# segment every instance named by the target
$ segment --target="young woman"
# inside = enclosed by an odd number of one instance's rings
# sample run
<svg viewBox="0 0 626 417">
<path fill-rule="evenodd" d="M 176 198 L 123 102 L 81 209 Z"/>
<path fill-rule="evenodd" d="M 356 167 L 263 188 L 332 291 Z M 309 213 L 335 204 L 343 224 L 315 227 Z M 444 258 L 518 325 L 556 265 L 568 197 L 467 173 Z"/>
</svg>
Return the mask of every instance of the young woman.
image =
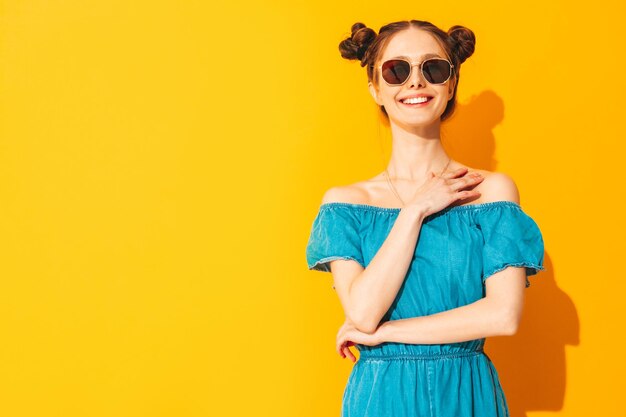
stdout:
<svg viewBox="0 0 626 417">
<path fill-rule="evenodd" d="M 339 43 L 342 57 L 357 60 L 366 67 L 371 95 L 389 121 L 392 135 L 392 155 L 385 171 L 369 179 L 349 185 L 332 187 L 326 192 L 313 224 L 306 251 L 308 269 L 331 272 L 346 319 L 337 336 L 337 353 L 355 362 L 343 395 L 342 416 L 506 417 L 510 413 L 495 367 L 483 349 L 486 336 L 514 334 L 520 321 L 528 277 L 543 269 L 544 243 L 536 222 L 521 209 L 517 187 L 509 175 L 471 168 L 447 156 L 440 139 L 441 123 L 453 113 L 461 65 L 474 51 L 475 37 L 470 29 L 454 25 L 447 33 L 426 21 L 410 20 L 383 25 L 378 34 L 361 23 L 353 24 L 351 37 Z M 360 354 L 358 362 L 349 347 L 355 346 Z"/>
</svg>

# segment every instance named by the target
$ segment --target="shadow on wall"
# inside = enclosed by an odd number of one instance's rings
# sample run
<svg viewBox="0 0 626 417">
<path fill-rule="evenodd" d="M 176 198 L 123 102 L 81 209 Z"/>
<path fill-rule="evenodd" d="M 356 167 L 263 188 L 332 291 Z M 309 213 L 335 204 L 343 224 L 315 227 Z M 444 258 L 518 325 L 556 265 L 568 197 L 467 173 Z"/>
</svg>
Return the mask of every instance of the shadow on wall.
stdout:
<svg viewBox="0 0 626 417">
<path fill-rule="evenodd" d="M 494 157 L 496 141 L 493 132 L 496 126 L 504 120 L 504 101 L 492 91 L 487 90 L 471 98 L 467 104 L 457 103 L 453 116 L 442 124 L 442 144 L 451 156 L 470 167 L 492 171 L 497 169 L 497 162 Z"/>
</svg>

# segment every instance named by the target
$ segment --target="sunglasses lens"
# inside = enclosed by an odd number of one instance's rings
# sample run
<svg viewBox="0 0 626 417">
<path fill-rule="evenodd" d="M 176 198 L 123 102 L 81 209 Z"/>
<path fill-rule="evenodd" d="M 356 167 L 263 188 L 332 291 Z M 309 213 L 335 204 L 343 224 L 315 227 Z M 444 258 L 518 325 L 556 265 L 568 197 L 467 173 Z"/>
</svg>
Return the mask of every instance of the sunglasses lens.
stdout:
<svg viewBox="0 0 626 417">
<path fill-rule="evenodd" d="M 446 60 L 438 59 L 431 59 L 424 62 L 423 67 L 423 72 L 426 79 L 429 83 L 436 84 L 441 84 L 447 81 L 451 75 L 451 69 L 450 65 Z"/>
<path fill-rule="evenodd" d="M 382 69 L 381 73 L 382 77 L 387 83 L 392 84 L 400 84 L 404 83 L 410 74 L 411 68 L 408 62 L 401 60 L 389 60 L 382 64 Z"/>
<path fill-rule="evenodd" d="M 395 85 L 403 84 L 410 77 L 411 67 L 407 61 L 401 60 L 388 60 L 382 64 L 382 77 L 388 84 Z M 448 61 L 441 59 L 430 59 L 423 62 L 422 69 L 424 76 L 429 83 L 434 84 L 441 84 L 446 82 L 451 76 L 451 67 Z"/>
</svg>

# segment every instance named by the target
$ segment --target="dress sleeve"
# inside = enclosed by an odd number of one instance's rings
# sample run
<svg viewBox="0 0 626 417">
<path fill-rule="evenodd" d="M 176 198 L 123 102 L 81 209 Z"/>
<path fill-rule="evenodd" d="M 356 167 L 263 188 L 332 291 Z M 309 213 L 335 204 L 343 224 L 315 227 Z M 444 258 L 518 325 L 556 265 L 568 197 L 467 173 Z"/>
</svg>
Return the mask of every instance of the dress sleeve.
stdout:
<svg viewBox="0 0 626 417">
<path fill-rule="evenodd" d="M 482 255 L 483 260 L 482 279 L 483 285 L 487 278 L 509 266 L 520 267 L 525 267 L 526 273 L 526 289 L 531 285 L 528 276 L 537 274 L 539 270 L 544 270 L 544 244 L 541 231 L 535 221 L 523 211 L 521 207 L 515 202 L 510 202 L 482 211 L 479 220 L 484 240 Z"/>
<path fill-rule="evenodd" d="M 365 267 L 361 248 L 361 240 L 359 234 L 359 223 L 355 213 L 341 206 L 322 205 L 313 223 L 306 249 L 306 256 L 309 270 L 316 270 L 324 272 L 330 272 L 330 261 L 341 259 L 357 261 L 361 266 Z"/>
</svg>

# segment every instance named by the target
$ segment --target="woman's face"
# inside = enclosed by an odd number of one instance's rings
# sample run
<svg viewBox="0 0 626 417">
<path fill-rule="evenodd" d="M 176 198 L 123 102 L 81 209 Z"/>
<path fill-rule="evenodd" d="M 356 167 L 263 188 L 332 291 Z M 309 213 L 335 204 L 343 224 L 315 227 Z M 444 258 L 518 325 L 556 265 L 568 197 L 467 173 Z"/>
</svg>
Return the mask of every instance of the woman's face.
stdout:
<svg viewBox="0 0 626 417">
<path fill-rule="evenodd" d="M 438 122 L 454 92 L 454 76 L 445 83 L 439 85 L 427 83 L 418 65 L 413 66 L 410 77 L 402 86 L 389 86 L 380 76 L 380 65 L 387 60 L 399 56 L 408 57 L 413 64 L 420 63 L 425 59 L 425 55 L 433 54 L 442 58 L 448 59 L 444 51 L 432 35 L 419 29 L 412 28 L 396 33 L 389 42 L 379 62 L 376 63 L 378 76 L 378 88 L 369 83 L 370 92 L 378 105 L 383 105 L 391 121 L 396 124 L 408 127 L 413 126 L 423 126 Z M 425 94 L 432 97 L 427 103 L 416 106 L 404 104 L 401 100 L 419 94 Z"/>
</svg>

